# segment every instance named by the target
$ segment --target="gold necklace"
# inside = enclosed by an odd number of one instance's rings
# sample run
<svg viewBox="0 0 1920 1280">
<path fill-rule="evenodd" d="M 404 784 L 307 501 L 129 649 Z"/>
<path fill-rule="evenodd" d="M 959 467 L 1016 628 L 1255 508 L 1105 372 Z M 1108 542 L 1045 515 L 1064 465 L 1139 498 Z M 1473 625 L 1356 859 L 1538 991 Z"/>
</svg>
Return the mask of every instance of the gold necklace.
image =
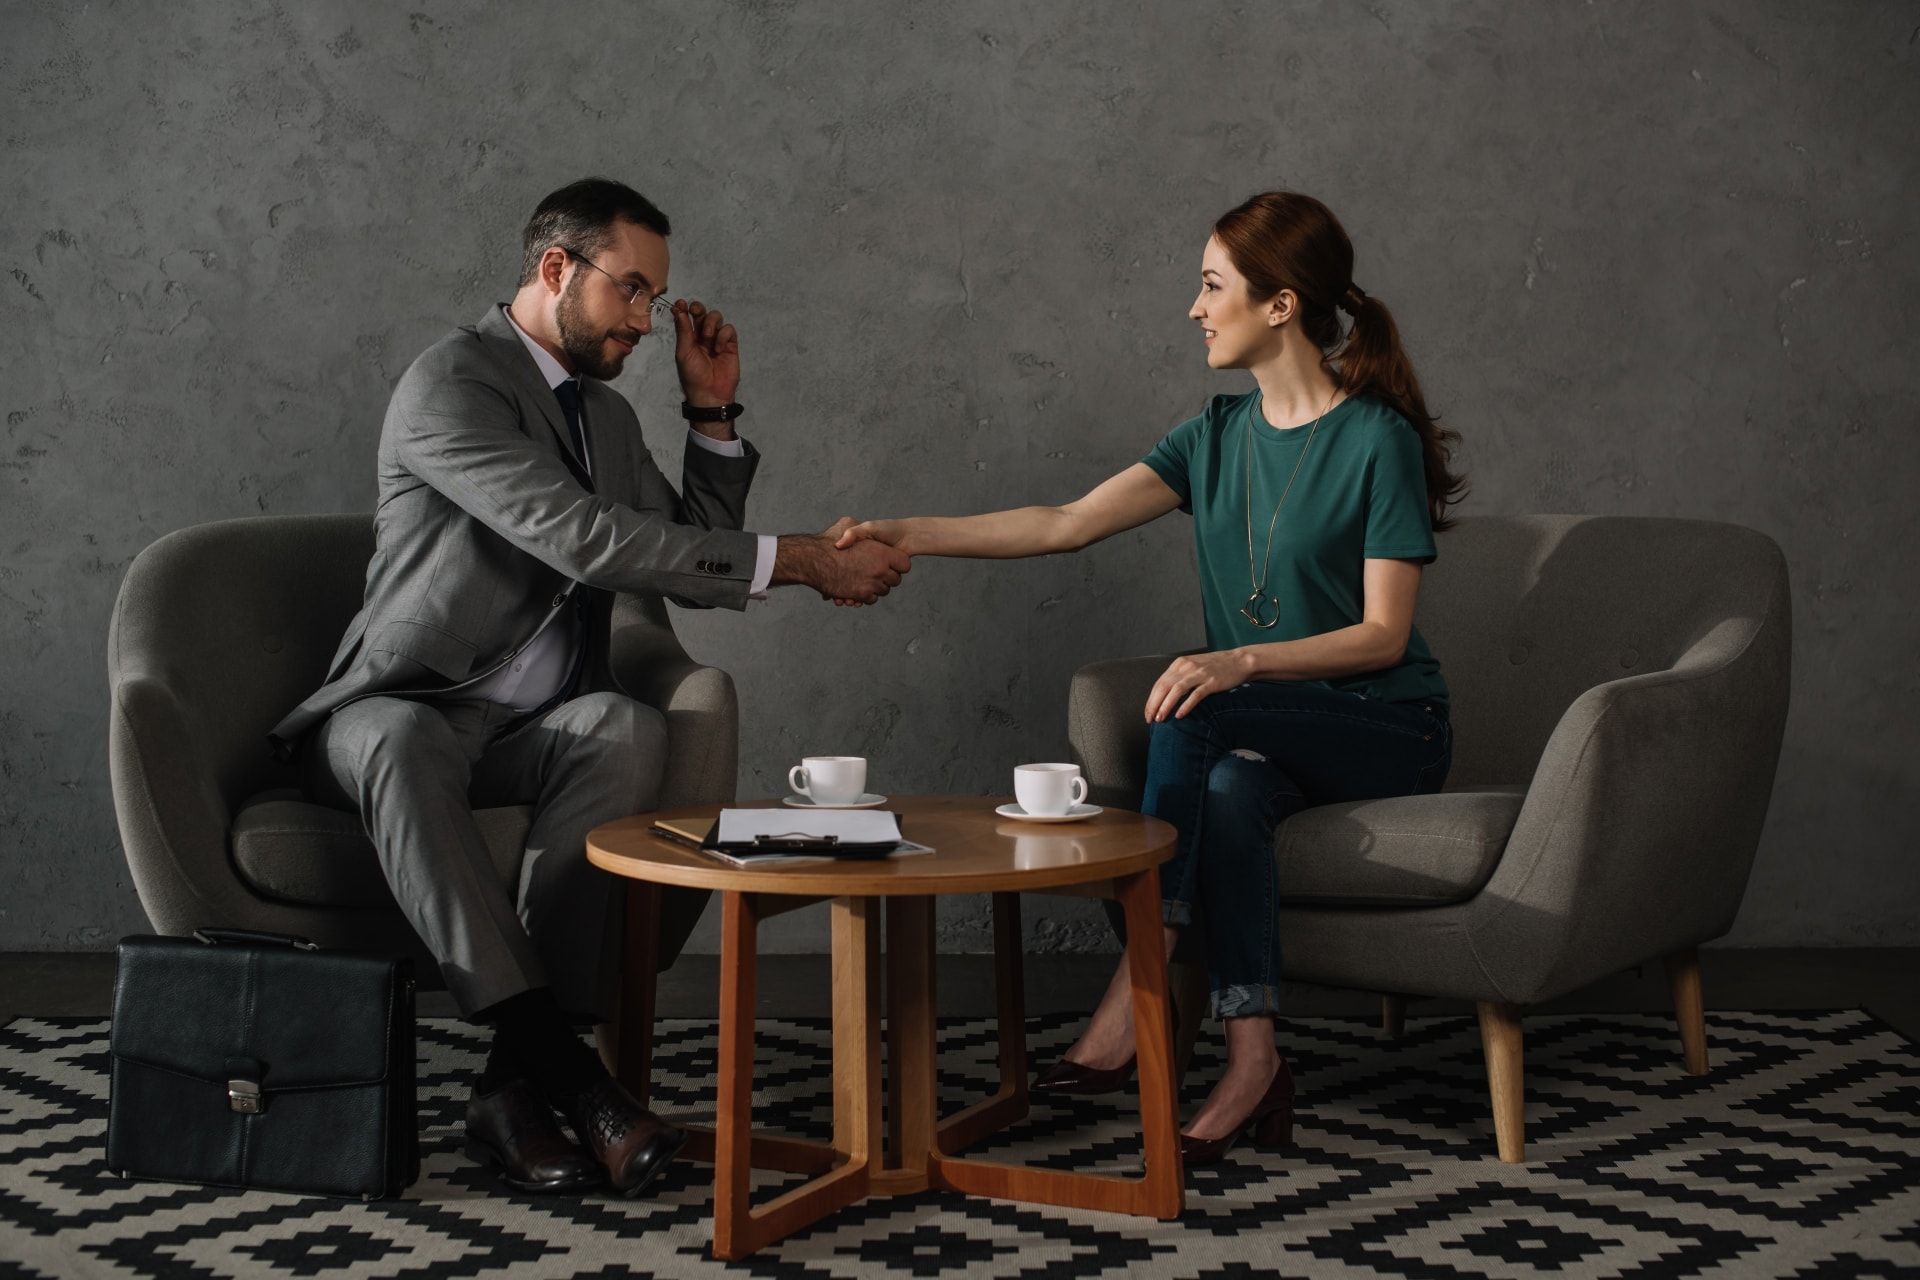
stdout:
<svg viewBox="0 0 1920 1280">
<path fill-rule="evenodd" d="M 1246 431 L 1246 477 L 1247 545 L 1251 593 L 1239 612 L 1257 629 L 1272 629 L 1279 621 L 1279 601 L 1265 594 L 1265 586 L 1268 579 L 1272 544 L 1278 516 L 1289 494 L 1322 418 L 1330 411 L 1338 390 L 1337 385 L 1326 406 L 1313 422 L 1308 436 L 1271 518 L 1259 578 L 1255 582 L 1253 571 L 1253 542 L 1251 516 L 1252 480 L 1253 476 L 1252 449 L 1255 415 L 1263 405 L 1263 393 L 1259 393 L 1249 409 Z M 1271 616 L 1263 618 L 1269 605 L 1272 611 Z"/>
</svg>

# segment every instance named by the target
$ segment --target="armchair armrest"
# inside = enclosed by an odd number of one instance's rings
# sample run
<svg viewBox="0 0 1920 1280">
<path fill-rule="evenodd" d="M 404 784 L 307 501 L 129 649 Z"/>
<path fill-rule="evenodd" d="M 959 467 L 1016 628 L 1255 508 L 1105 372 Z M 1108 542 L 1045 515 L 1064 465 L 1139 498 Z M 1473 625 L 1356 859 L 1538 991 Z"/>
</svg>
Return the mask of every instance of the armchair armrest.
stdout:
<svg viewBox="0 0 1920 1280">
<path fill-rule="evenodd" d="M 152 925 L 163 934 L 182 935 L 219 918 L 243 919 L 250 899 L 237 881 L 228 858 L 228 812 L 214 782 L 214 773 L 173 688 L 155 675 L 112 675 L 109 738 L 109 758 L 116 815 L 137 892 Z"/>
<path fill-rule="evenodd" d="M 667 721 L 669 752 L 659 799 L 662 807 L 731 802 L 736 796 L 738 764 L 738 699 L 730 674 L 695 662 L 682 647 L 660 598 L 619 595 L 612 610 L 607 664 L 615 680 L 630 696 L 662 711 Z M 670 887 L 662 890 L 655 963 L 662 972 L 673 964 L 699 920 L 709 891 Z"/>
<path fill-rule="evenodd" d="M 1784 566 L 1771 605 L 1762 618 L 1729 618 L 1710 628 L 1671 668 L 1595 685 L 1572 703 L 1548 741 L 1502 860 L 1470 911 L 1467 934 L 1483 971 L 1517 1004 L 1547 998 L 1631 964 L 1716 937 L 1730 929 L 1744 893 L 1769 800 L 1788 707 L 1789 640 Z"/>
<path fill-rule="evenodd" d="M 1151 731 L 1142 714 L 1148 693 L 1175 655 L 1149 655 L 1096 662 L 1078 669 L 1071 682 L 1068 709 L 1068 730 L 1072 754 L 1087 779 L 1090 802 L 1138 810 L 1144 790 L 1147 749 Z"/>
<path fill-rule="evenodd" d="M 729 673 L 697 662 L 686 653 L 658 600 L 622 595 L 614 605 L 608 659 L 613 677 L 630 696 L 660 710 L 667 719 L 670 750 L 660 801 L 663 807 L 732 801 L 736 793 L 738 757 L 738 698 Z"/>
</svg>

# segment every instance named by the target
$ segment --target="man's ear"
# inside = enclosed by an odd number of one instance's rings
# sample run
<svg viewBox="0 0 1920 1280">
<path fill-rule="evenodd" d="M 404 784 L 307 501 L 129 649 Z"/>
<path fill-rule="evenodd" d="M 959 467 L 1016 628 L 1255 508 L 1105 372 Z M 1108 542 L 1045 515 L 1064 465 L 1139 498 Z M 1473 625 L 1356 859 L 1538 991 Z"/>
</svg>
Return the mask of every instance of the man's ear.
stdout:
<svg viewBox="0 0 1920 1280">
<path fill-rule="evenodd" d="M 558 294 L 561 290 L 562 282 L 569 264 L 569 255 L 566 250 L 555 244 L 545 250 L 539 264 L 539 280 L 553 293 Z"/>
</svg>

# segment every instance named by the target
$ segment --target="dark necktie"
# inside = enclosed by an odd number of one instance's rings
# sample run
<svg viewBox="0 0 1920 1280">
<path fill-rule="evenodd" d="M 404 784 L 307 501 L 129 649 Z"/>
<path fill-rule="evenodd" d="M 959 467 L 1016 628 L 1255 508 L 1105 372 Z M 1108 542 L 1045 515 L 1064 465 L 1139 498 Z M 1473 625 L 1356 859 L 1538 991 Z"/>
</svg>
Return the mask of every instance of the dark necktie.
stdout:
<svg viewBox="0 0 1920 1280">
<path fill-rule="evenodd" d="M 563 411 L 569 430 L 572 449 L 582 468 L 590 474 L 592 469 L 583 425 L 582 398 L 578 380 L 568 378 L 553 389 Z"/>
</svg>

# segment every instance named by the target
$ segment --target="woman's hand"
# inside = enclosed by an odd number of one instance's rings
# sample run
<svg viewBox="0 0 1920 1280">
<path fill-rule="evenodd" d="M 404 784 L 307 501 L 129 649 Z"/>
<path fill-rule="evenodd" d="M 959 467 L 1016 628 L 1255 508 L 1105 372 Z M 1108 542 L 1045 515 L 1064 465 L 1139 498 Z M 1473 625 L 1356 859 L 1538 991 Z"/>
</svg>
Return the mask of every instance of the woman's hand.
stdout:
<svg viewBox="0 0 1920 1280">
<path fill-rule="evenodd" d="M 838 549 L 846 549 L 861 540 L 873 540 L 905 550 L 901 545 L 906 535 L 905 520 L 872 520 L 850 525 L 841 532 L 837 545 Z"/>
<path fill-rule="evenodd" d="M 1145 718 L 1150 723 L 1163 721 L 1170 717 L 1183 718 L 1207 696 L 1236 687 L 1251 678 L 1254 666 L 1251 656 L 1237 649 L 1186 655 L 1177 658 L 1157 680 L 1148 697 L 1145 708 Z"/>
</svg>

